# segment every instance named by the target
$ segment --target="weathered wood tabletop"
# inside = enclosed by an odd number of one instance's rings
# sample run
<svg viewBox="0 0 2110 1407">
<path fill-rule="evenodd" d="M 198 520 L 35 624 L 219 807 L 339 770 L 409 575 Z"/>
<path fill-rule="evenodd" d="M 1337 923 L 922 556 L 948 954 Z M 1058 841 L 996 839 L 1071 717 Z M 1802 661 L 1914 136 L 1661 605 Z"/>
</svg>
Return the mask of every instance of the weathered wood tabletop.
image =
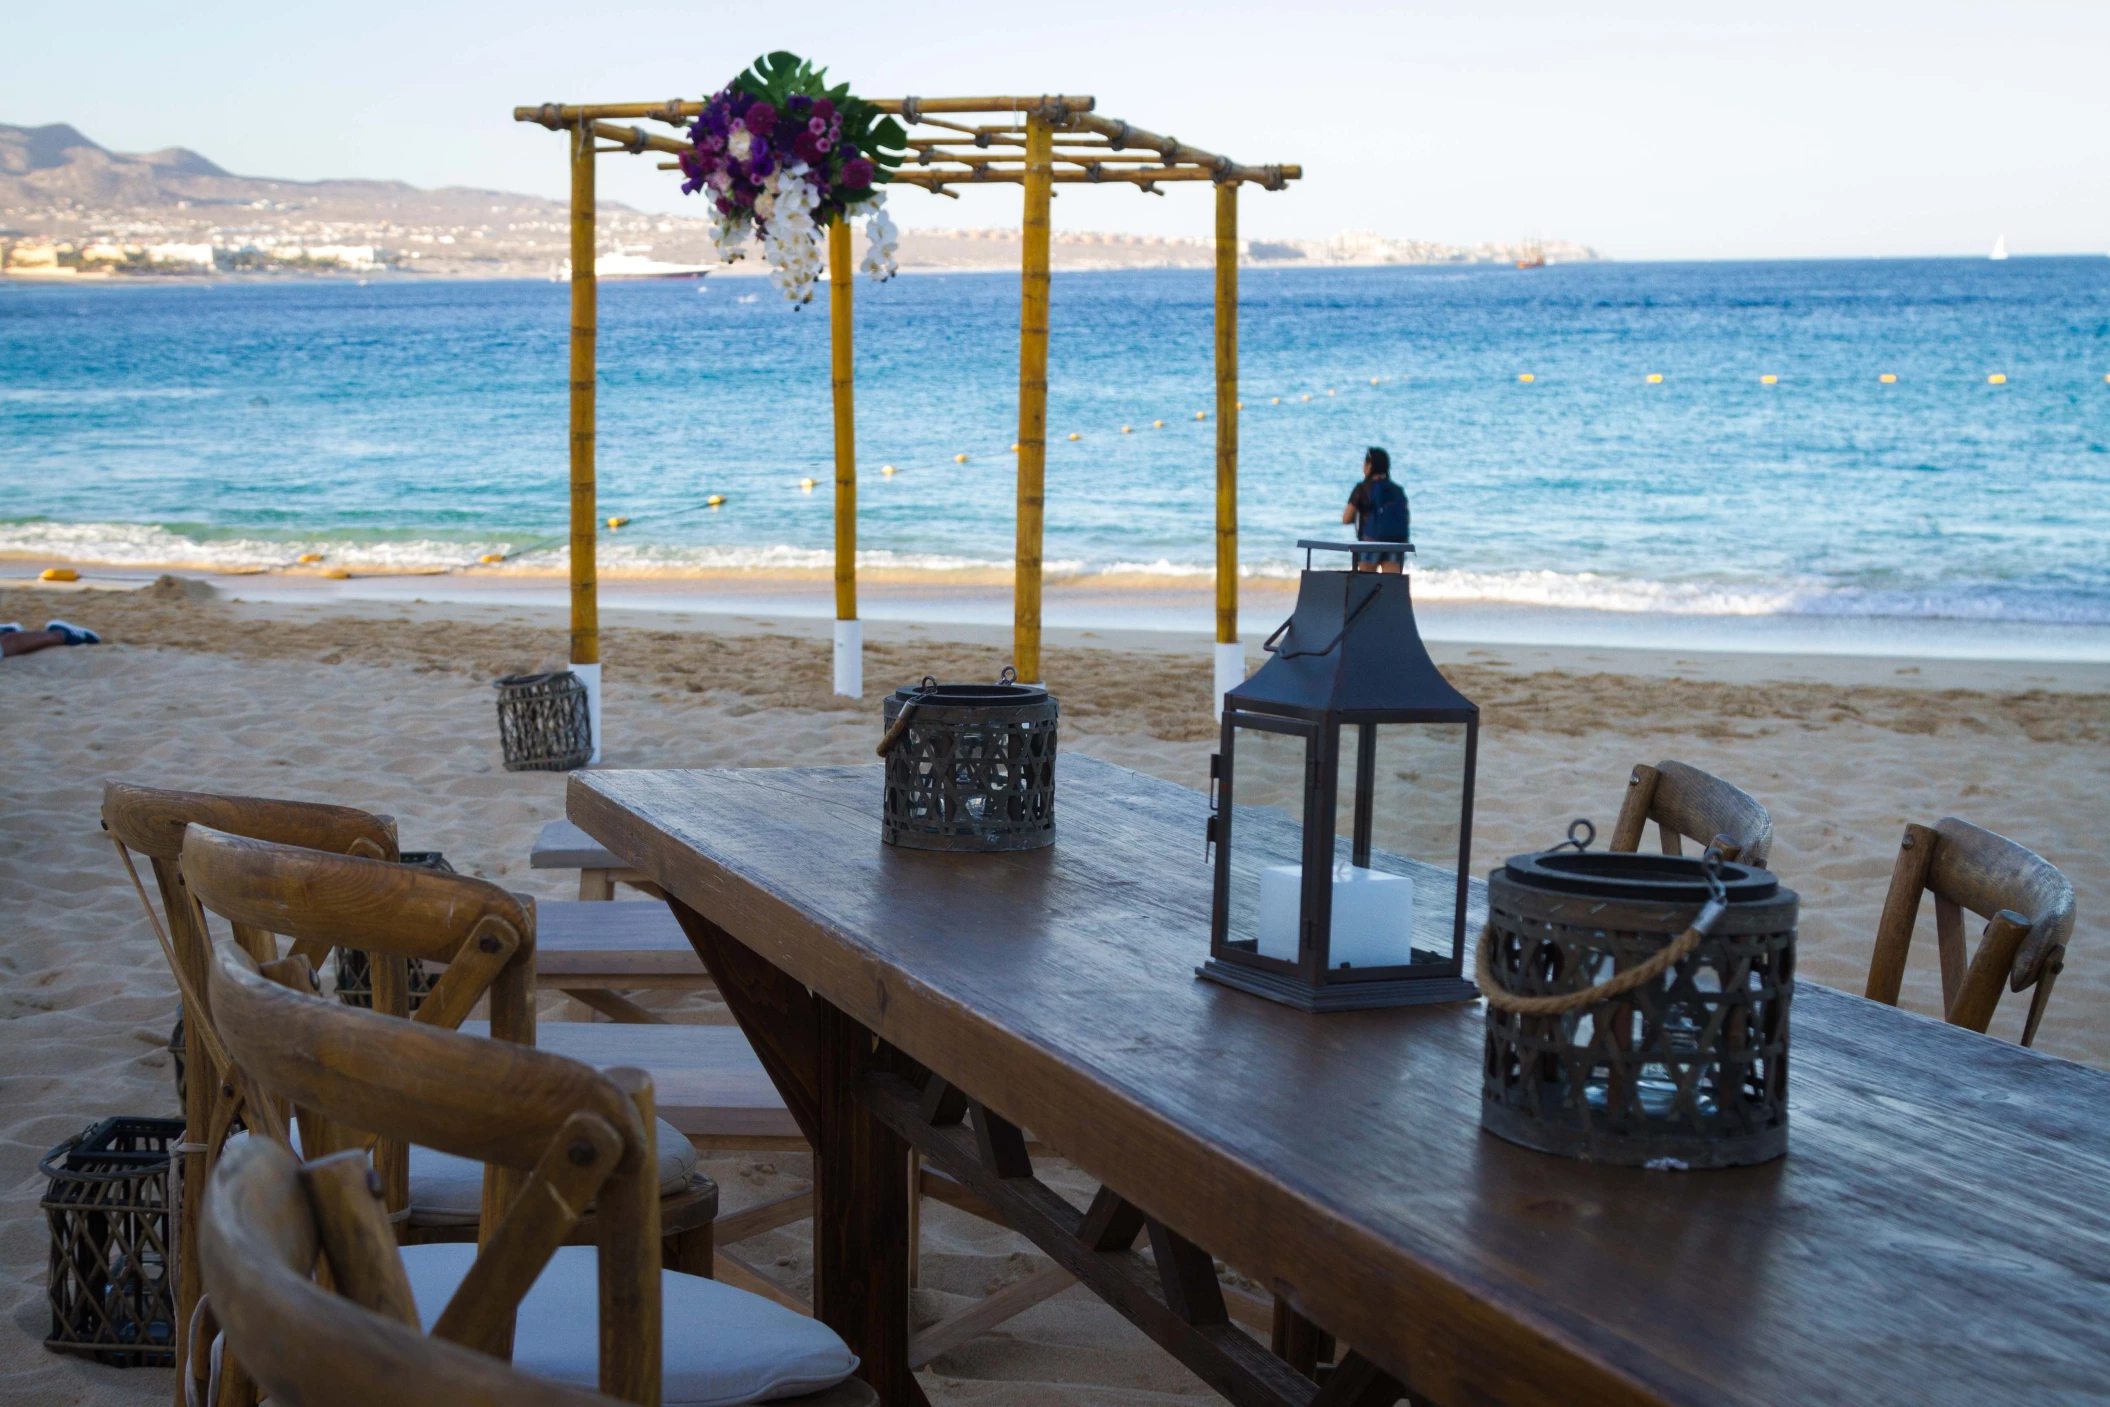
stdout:
<svg viewBox="0 0 2110 1407">
<path fill-rule="evenodd" d="M 1482 1007 L 1463 1005 L 1310 1016 L 1193 977 L 1208 947 L 1202 795 L 1106 764 L 1066 756 L 1060 773 L 1059 842 L 1042 852 L 968 857 L 891 849 L 879 841 L 880 768 L 574 773 L 570 817 L 663 888 L 724 989 L 729 969 L 748 1012 L 803 983 L 823 1010 L 818 1025 L 749 1029 L 801 1123 L 856 1122 L 841 1093 L 847 1068 L 856 1098 L 902 1129 L 894 1078 L 828 1046 L 829 1022 L 855 1023 L 1070 1158 L 1145 1214 L 1246 1273 L 1433 1402 L 1758 1404 L 2101 1401 L 2110 1391 L 2110 1076 L 1804 983 L 1793 1007 L 1790 1154 L 1764 1167 L 1680 1174 L 1587 1165 L 1514 1147 L 1478 1129 Z M 907 1305 L 894 1260 L 886 1260 L 831 1319 L 892 1372 L 881 1332 Z M 1298 1401 L 1279 1384 L 1212 1377 L 1199 1349 L 1185 1357 L 1238 1401 Z M 819 1231 L 841 1266 L 858 1233 L 823 1211 Z M 905 1144 L 866 1150 L 867 1183 Z"/>
</svg>

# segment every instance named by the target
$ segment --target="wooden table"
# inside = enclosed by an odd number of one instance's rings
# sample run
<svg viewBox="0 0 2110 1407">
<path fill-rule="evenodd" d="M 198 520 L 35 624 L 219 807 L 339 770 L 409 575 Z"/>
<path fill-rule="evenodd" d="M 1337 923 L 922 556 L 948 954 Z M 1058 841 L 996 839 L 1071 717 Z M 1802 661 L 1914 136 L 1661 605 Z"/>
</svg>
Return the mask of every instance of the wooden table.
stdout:
<svg viewBox="0 0 2110 1407">
<path fill-rule="evenodd" d="M 543 901 L 537 903 L 536 977 L 540 986 L 555 987 L 618 1022 L 661 1023 L 664 1018 L 620 995 L 621 990 L 658 989 L 694 990 L 711 988 L 711 978 L 678 923 L 663 904 L 653 902 Z"/>
<path fill-rule="evenodd" d="M 924 1400 L 906 1366 L 905 1138 L 1235 1402 L 1302 1405 L 1320 1391 L 1224 1320 L 1207 1254 L 1239 1268 L 1362 1354 L 1323 1391 L 1327 1403 L 1387 1400 L 1386 1373 L 1435 1403 L 1927 1404 L 2101 1400 L 2110 1390 L 2110 1076 L 1806 983 L 1795 997 L 1791 1153 L 1764 1167 L 1681 1175 L 1587 1165 L 1517 1148 L 1478 1130 L 1482 1014 L 1477 1004 L 1312 1016 L 1195 979 L 1209 916 L 1200 794 L 1082 758 L 1063 759 L 1058 844 L 1026 855 L 953 856 L 889 849 L 878 840 L 879 768 L 573 774 L 568 814 L 662 888 L 817 1151 L 816 1311 L 847 1338 L 888 1407 Z M 1023 1125 L 1108 1185 L 1085 1217 L 1031 1178 L 1016 1128 Z M 971 1131 L 954 1121 L 961 1091 L 992 1112 Z M 1130 1249 L 1144 1221 L 1156 1264 Z"/>
</svg>

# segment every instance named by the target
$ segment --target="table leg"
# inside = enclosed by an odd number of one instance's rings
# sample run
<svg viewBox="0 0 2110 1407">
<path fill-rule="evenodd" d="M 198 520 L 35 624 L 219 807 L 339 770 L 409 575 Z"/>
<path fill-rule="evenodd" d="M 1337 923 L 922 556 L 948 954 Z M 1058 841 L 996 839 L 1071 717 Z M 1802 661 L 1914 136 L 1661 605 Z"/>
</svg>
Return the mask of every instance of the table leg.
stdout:
<svg viewBox="0 0 2110 1407">
<path fill-rule="evenodd" d="M 815 1146 L 815 1313 L 820 1320 L 838 1331 L 863 1362 L 860 1374 L 888 1407 L 907 1407 L 927 1401 L 909 1366 L 908 1144 L 869 1110 L 859 1096 L 875 1065 L 875 1042 L 869 1030 L 827 1002 L 815 997 L 820 1029 L 819 1136 Z"/>
</svg>

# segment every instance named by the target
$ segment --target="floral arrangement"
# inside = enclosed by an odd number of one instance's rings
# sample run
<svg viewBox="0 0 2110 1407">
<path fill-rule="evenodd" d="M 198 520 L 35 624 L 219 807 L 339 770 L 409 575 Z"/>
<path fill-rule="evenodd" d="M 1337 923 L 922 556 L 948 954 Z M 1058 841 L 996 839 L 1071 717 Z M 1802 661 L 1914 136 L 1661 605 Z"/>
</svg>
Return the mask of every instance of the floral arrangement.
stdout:
<svg viewBox="0 0 2110 1407">
<path fill-rule="evenodd" d="M 869 247 L 861 268 L 877 282 L 897 272 L 898 231 L 885 211 L 880 185 L 889 180 L 905 149 L 905 133 L 896 121 L 848 92 L 848 84 L 825 85 L 825 72 L 788 52 L 764 55 L 708 101 L 689 131 L 693 149 L 680 157 L 684 193 L 706 192 L 714 207 L 713 240 L 724 260 L 739 259 L 750 237 L 757 238 L 775 284 L 794 304 L 808 303 L 822 267 L 820 247 L 825 227 L 836 219 L 864 218 Z"/>
</svg>

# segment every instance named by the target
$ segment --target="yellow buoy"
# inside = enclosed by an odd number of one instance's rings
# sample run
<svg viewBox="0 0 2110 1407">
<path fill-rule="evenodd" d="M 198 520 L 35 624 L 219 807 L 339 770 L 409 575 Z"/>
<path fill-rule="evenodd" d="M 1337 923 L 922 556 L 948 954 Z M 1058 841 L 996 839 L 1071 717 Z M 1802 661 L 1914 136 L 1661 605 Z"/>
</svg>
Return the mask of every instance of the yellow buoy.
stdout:
<svg viewBox="0 0 2110 1407">
<path fill-rule="evenodd" d="M 480 556 L 478 560 L 482 564 L 500 564 L 506 560 L 506 555 L 502 553 L 488 553 Z"/>
<path fill-rule="evenodd" d="M 1528 384 L 1535 382 L 1535 375 L 1531 373 L 1520 373 L 1517 378 L 1520 383 Z"/>
<path fill-rule="evenodd" d="M 43 570 L 40 574 L 40 580 L 55 582 L 73 582 L 79 579 L 78 572 L 74 569 L 62 567 L 51 567 Z"/>
<path fill-rule="evenodd" d="M 1198 421 L 1206 419 L 1207 412 L 1203 411 L 1197 411 L 1194 418 Z"/>
<path fill-rule="evenodd" d="M 1078 432 L 1070 432 L 1067 438 L 1071 441 L 1077 441 L 1081 439 L 1081 434 Z"/>
<path fill-rule="evenodd" d="M 1241 401 L 1235 403 L 1235 408 L 1241 410 L 1245 409 L 1245 403 Z"/>
<path fill-rule="evenodd" d="M 1336 390 L 1329 388 L 1326 394 L 1330 397 L 1334 396 L 1337 394 Z"/>
<path fill-rule="evenodd" d="M 614 530 L 628 524 L 630 518 L 623 516 L 611 516 L 606 521 L 609 529 Z"/>
<path fill-rule="evenodd" d="M 1772 385 L 1777 384 L 1778 379 L 1777 375 L 1769 374 L 1765 374 L 1760 377 L 1761 384 L 1766 385 Z"/>
<path fill-rule="evenodd" d="M 2005 384 L 2007 379 L 2005 375 L 2001 373 L 1994 373 L 1989 375 L 1987 379 L 1988 384 L 1997 385 Z"/>
<path fill-rule="evenodd" d="M 1313 398 L 1308 394 L 1304 394 L 1301 398 L 1302 402 L 1308 403 Z"/>
<path fill-rule="evenodd" d="M 1883 373 L 1879 375 L 1879 382 L 1882 384 L 1895 384 L 1898 378 L 1895 373 Z"/>
<path fill-rule="evenodd" d="M 1271 399 L 1271 404 L 1278 405 L 1281 403 L 1281 398 L 1278 396 Z M 2110 377 L 2106 377 L 2106 380 L 2110 380 Z"/>
<path fill-rule="evenodd" d="M 1659 373 L 1649 373 L 1646 377 L 1647 384 L 1661 384 L 1664 379 L 1663 374 Z"/>
<path fill-rule="evenodd" d="M 343 568 L 333 568 L 323 573 L 324 578 L 334 580 L 348 580 L 351 574 Z"/>
<path fill-rule="evenodd" d="M 1371 385 L 1375 386 L 1380 384 L 1381 378 L 1372 377 L 1370 383 Z"/>
<path fill-rule="evenodd" d="M 890 464 L 882 465 L 881 472 L 883 476 L 891 477 L 898 472 L 896 466 Z"/>
<path fill-rule="evenodd" d="M 810 491 L 816 487 L 816 479 L 810 478 L 803 478 L 799 483 L 799 488 L 803 491 Z"/>
<path fill-rule="evenodd" d="M 1153 428 L 1163 428 L 1165 423 L 1162 419 L 1153 420 Z"/>
<path fill-rule="evenodd" d="M 323 554 L 311 552 L 301 554 L 296 558 L 297 562 L 305 564 L 320 563 L 323 559 Z"/>
<path fill-rule="evenodd" d="M 1120 429 L 1120 433 L 1125 434 L 1132 433 L 1132 427 L 1128 425 L 1123 425 Z"/>
<path fill-rule="evenodd" d="M 960 453 L 955 455 L 955 462 L 962 464 L 969 462 L 969 456 L 965 453 Z M 1013 445 L 1013 450 L 1017 451 L 1017 446 Z"/>
<path fill-rule="evenodd" d="M 705 503 L 707 507 L 715 508 L 723 505 L 727 501 L 724 494 L 713 494 L 706 498 Z M 889 466 L 886 472 L 891 472 L 891 466 Z"/>
</svg>

